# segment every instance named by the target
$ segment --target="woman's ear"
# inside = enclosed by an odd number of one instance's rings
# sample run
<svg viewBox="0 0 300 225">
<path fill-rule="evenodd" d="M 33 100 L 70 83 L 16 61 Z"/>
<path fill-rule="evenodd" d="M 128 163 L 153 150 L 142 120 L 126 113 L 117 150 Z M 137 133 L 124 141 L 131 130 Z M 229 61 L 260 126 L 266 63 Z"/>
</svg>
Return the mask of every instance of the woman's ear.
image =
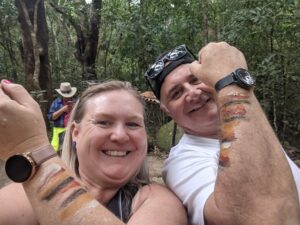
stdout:
<svg viewBox="0 0 300 225">
<path fill-rule="evenodd" d="M 164 104 L 160 103 L 160 109 L 164 112 L 169 116 L 170 116 L 170 113 L 166 106 Z"/>
<path fill-rule="evenodd" d="M 78 124 L 74 122 L 73 121 L 70 127 L 70 131 L 72 138 L 72 140 L 76 142 L 77 140 L 77 139 L 79 132 L 79 124 Z"/>
</svg>

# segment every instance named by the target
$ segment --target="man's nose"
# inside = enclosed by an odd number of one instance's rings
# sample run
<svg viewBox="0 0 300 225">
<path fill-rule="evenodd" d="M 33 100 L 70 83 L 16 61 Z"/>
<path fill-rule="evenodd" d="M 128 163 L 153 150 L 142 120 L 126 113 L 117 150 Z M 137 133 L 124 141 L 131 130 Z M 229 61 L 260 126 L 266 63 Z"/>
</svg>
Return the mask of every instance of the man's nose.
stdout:
<svg viewBox="0 0 300 225">
<path fill-rule="evenodd" d="M 199 99 L 200 94 L 202 93 L 201 89 L 198 88 L 194 86 L 188 86 L 187 89 L 186 101 L 189 102 L 191 102 Z"/>
</svg>

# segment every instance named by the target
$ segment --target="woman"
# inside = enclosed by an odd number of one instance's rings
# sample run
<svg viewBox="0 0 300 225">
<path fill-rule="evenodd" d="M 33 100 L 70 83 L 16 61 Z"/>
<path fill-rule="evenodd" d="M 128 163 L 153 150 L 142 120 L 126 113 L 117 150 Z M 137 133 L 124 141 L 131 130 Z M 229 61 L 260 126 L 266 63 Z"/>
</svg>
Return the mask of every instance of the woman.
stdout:
<svg viewBox="0 0 300 225">
<path fill-rule="evenodd" d="M 21 184 L 11 184 L 0 190 L 0 202 L 7 201 L 5 209 L 1 210 L 0 219 L 0 224 L 115 224 L 129 224 L 158 225 L 162 224 L 183 225 L 187 223 L 185 210 L 178 199 L 166 188 L 157 184 L 150 184 L 146 168 L 147 138 L 144 122 L 144 110 L 143 101 L 138 92 L 131 88 L 128 82 L 113 81 L 91 86 L 81 95 L 72 112 L 66 134 L 62 154 L 62 158 L 73 173 L 69 173 L 58 157 L 51 158 L 41 165 L 33 179 L 23 183 L 26 195 Z M 12 88 L 13 84 L 2 83 L 2 88 L 5 92 L 0 95 L 0 100 L 6 94 L 12 98 L 18 98 Z M 0 135 L 6 135 L 10 130 L 6 132 L 0 128 Z M 69 174 L 75 174 L 79 181 L 74 180 Z M 50 169 L 57 173 L 49 173 Z M 115 216 L 109 213 L 108 208 Z M 9 129 L 9 123 L 6 128 Z"/>
</svg>

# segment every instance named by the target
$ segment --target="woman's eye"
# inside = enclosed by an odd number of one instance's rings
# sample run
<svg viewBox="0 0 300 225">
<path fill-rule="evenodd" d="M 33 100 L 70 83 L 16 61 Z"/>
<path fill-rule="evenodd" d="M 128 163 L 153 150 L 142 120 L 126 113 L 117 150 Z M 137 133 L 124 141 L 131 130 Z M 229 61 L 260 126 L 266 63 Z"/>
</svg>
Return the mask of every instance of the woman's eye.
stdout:
<svg viewBox="0 0 300 225">
<path fill-rule="evenodd" d="M 111 125 L 112 123 L 110 121 L 104 120 L 101 120 L 97 121 L 97 124 L 103 126 L 103 127 L 107 127 Z"/>
<path fill-rule="evenodd" d="M 140 127 L 140 124 L 135 122 L 128 122 L 127 125 L 129 128 L 135 128 Z"/>
</svg>

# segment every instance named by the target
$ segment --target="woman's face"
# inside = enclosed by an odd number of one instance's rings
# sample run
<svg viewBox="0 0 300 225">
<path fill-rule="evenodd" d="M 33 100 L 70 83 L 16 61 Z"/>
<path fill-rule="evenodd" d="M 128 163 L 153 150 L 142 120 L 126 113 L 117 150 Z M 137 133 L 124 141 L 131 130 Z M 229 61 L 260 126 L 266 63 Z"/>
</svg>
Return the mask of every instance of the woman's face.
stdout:
<svg viewBox="0 0 300 225">
<path fill-rule="evenodd" d="M 84 117 L 80 123 L 73 126 L 72 135 L 72 139 L 76 142 L 76 146 L 79 164 L 79 170 L 80 176 L 90 182 L 104 186 L 121 186 L 128 182 L 129 179 L 136 174 L 146 156 L 147 148 L 147 137 L 144 124 L 143 105 L 130 93 L 124 90 L 117 90 L 100 93 L 94 96 L 86 102 Z"/>
</svg>

